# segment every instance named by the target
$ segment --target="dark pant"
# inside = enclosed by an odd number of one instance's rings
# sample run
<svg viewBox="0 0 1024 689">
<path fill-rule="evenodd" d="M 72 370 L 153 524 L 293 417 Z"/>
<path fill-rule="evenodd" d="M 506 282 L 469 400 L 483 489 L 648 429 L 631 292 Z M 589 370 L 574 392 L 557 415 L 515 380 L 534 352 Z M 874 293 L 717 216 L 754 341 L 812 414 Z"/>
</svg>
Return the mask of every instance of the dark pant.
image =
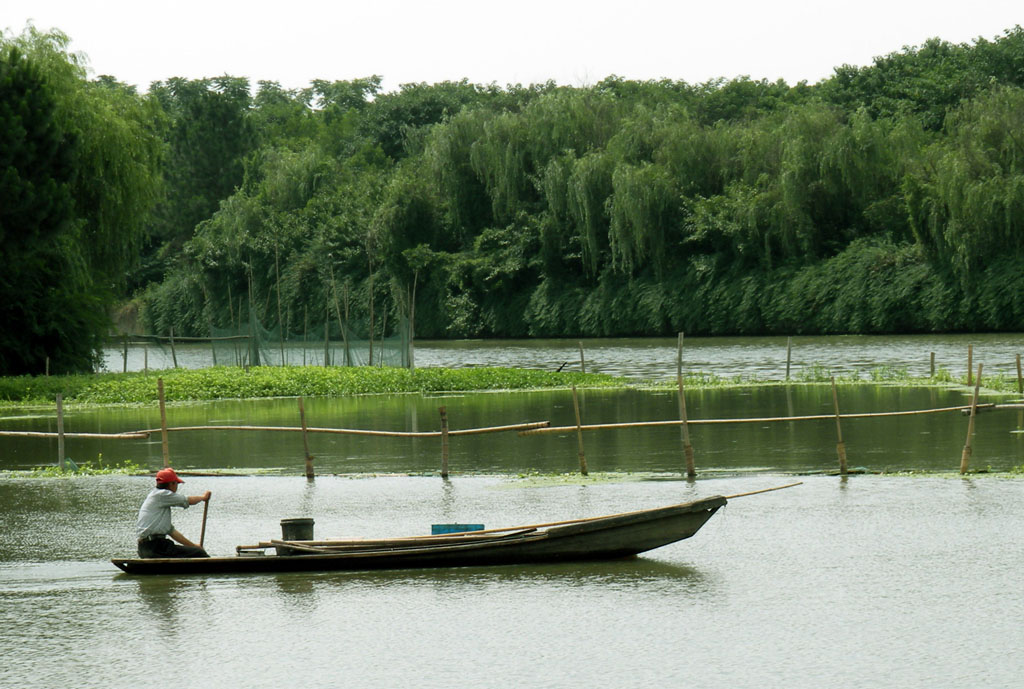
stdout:
<svg viewBox="0 0 1024 689">
<path fill-rule="evenodd" d="M 151 538 L 138 541 L 138 553 L 141 558 L 197 558 L 210 557 L 203 548 L 180 545 L 165 537 Z"/>
</svg>

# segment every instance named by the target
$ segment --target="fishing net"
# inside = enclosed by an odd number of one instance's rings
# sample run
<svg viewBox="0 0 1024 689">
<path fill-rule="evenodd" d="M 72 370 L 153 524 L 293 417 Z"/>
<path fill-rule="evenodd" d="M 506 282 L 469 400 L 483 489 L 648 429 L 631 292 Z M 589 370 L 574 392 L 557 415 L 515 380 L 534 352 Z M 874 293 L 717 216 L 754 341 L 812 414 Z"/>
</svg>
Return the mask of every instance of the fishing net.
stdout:
<svg viewBox="0 0 1024 689">
<path fill-rule="evenodd" d="M 412 354 L 407 321 L 403 317 L 393 333 L 386 337 L 376 336 L 371 338 L 367 332 L 351 325 L 332 321 L 308 324 L 299 332 L 285 332 L 283 336 L 280 328 L 267 329 L 254 318 L 233 328 L 211 328 L 210 342 L 213 365 L 242 366 L 375 366 L 408 367 L 412 366 Z"/>
</svg>

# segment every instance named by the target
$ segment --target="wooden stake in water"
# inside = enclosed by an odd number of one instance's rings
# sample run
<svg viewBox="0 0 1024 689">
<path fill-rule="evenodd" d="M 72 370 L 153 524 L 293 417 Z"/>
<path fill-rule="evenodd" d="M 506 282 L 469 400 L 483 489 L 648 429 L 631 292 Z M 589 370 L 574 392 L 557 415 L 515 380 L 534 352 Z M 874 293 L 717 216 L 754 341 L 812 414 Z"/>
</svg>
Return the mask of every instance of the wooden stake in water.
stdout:
<svg viewBox="0 0 1024 689">
<path fill-rule="evenodd" d="M 678 399 L 682 438 L 686 467 L 686 474 L 688 478 L 695 478 L 696 474 L 695 470 L 694 455 L 689 433 L 684 391 L 682 374 L 677 376 L 678 392 Z"/>
<path fill-rule="evenodd" d="M 62 400 L 62 392 L 56 395 L 57 422 L 58 438 L 58 466 L 62 471 L 66 468 L 65 455 L 65 447 L 64 426 Z"/>
<path fill-rule="evenodd" d="M 787 347 L 786 368 L 785 379 L 788 381 L 790 378 L 791 358 L 792 344 L 792 338 L 787 336 Z"/>
<path fill-rule="evenodd" d="M 977 377 L 973 394 L 971 408 L 968 425 L 968 430 L 966 442 L 962 454 L 960 469 L 960 474 L 967 473 L 972 452 L 972 438 L 974 433 L 975 421 L 979 391 L 981 380 L 982 366 L 979 362 L 978 368 Z"/>
<path fill-rule="evenodd" d="M 128 337 L 126 332 L 123 336 L 123 373 L 127 373 L 128 347 Z"/>
<path fill-rule="evenodd" d="M 586 372 L 586 368 L 584 354 L 583 346 L 581 341 L 578 341 L 578 345 L 580 357 L 580 362 L 581 372 L 585 374 Z"/>
<path fill-rule="evenodd" d="M 445 406 L 441 406 L 439 410 L 441 422 L 442 457 L 441 478 L 447 480 L 449 475 L 449 443 L 448 420 Z"/>
<path fill-rule="evenodd" d="M 580 471 L 583 476 L 588 476 L 588 471 L 585 455 L 582 432 L 581 416 L 577 390 L 574 384 L 572 390 L 577 432 L 578 444 L 578 455 L 580 467 Z"/>
<path fill-rule="evenodd" d="M 934 378 L 935 374 L 935 353 L 931 351 L 930 356 L 930 377 Z"/>
<path fill-rule="evenodd" d="M 682 357 L 684 338 L 684 333 L 679 331 L 677 338 L 677 378 L 681 378 L 682 374 Z"/>
<path fill-rule="evenodd" d="M 326 315 L 324 327 L 325 327 L 324 346 L 324 366 L 325 368 L 330 366 L 329 337 L 329 310 Z"/>
<path fill-rule="evenodd" d="M 1017 353 L 1016 358 L 1017 381 L 1018 391 L 1018 395 L 1024 394 L 1024 378 L 1022 374 L 1021 355 Z"/>
<path fill-rule="evenodd" d="M 304 449 L 305 463 L 305 475 L 308 480 L 313 480 L 315 477 L 313 466 L 313 457 L 310 452 L 308 440 L 308 434 L 304 408 L 303 398 L 299 396 L 298 401 L 302 431 Z"/>
<path fill-rule="evenodd" d="M 973 347 L 970 343 L 968 346 L 967 371 L 967 385 L 969 386 L 973 384 L 972 376 L 973 360 Z"/>
<path fill-rule="evenodd" d="M 848 472 L 846 451 L 842 437 L 840 415 L 835 377 L 832 377 L 832 389 L 838 440 L 837 445 L 837 451 L 840 467 L 840 474 L 845 476 Z"/>
<path fill-rule="evenodd" d="M 157 382 L 159 406 L 161 421 L 162 452 L 164 467 L 170 467 L 169 454 L 168 439 L 167 422 L 165 406 L 164 384 L 162 378 L 158 378 Z"/>
</svg>

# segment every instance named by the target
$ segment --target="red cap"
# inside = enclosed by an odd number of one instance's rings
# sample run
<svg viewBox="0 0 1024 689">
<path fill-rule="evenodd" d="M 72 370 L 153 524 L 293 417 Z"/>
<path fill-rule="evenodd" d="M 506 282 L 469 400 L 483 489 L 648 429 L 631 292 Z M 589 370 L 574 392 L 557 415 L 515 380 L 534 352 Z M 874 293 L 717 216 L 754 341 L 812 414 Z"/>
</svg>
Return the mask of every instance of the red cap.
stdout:
<svg viewBox="0 0 1024 689">
<path fill-rule="evenodd" d="M 176 474 L 172 468 L 166 468 L 157 472 L 156 477 L 156 481 L 158 484 L 163 483 L 185 483 Z"/>
</svg>

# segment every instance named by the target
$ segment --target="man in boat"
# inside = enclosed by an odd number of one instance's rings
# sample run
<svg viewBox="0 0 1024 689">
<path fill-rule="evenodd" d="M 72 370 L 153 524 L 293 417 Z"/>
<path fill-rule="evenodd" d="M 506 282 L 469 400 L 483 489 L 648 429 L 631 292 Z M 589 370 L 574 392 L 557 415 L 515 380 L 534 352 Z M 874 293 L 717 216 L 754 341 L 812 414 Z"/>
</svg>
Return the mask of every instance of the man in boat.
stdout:
<svg viewBox="0 0 1024 689">
<path fill-rule="evenodd" d="M 186 538 L 173 526 L 171 516 L 171 507 L 186 507 L 210 500 L 211 492 L 207 491 L 202 495 L 186 496 L 177 492 L 179 484 L 184 483 L 171 468 L 165 468 L 156 473 L 156 486 L 148 494 L 139 511 L 136 527 L 138 543 L 138 553 L 141 558 L 183 558 L 210 557 L 204 549 Z M 169 540 L 177 541 L 178 545 Z"/>
</svg>

